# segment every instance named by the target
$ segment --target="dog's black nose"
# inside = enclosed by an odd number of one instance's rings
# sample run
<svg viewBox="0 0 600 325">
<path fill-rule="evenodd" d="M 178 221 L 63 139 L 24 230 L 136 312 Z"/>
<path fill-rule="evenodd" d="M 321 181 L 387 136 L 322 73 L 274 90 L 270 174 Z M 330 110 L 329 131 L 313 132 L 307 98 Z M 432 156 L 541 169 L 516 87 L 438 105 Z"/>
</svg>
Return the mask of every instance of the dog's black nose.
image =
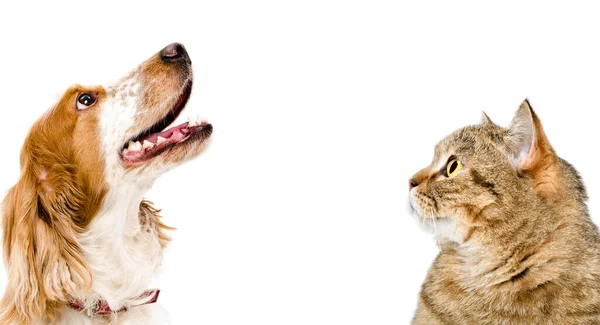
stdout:
<svg viewBox="0 0 600 325">
<path fill-rule="evenodd" d="M 180 61 L 185 61 L 191 64 L 191 61 L 185 48 L 182 44 L 178 43 L 172 43 L 164 48 L 160 53 L 161 58 L 163 62 L 168 63 L 172 63 Z"/>
</svg>

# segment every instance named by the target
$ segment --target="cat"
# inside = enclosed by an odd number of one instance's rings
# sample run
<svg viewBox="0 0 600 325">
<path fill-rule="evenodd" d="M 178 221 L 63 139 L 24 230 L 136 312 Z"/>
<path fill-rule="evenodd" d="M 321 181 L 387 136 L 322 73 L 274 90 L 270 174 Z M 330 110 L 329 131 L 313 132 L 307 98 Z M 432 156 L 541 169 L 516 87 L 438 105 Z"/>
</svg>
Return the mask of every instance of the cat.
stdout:
<svg viewBox="0 0 600 325">
<path fill-rule="evenodd" d="M 410 179 L 410 204 L 421 223 L 434 229 L 441 250 L 430 269 L 421 289 L 416 313 L 412 321 L 413 325 L 455 324 L 460 325 L 485 324 L 554 324 L 567 325 L 600 324 L 600 238 L 596 227 L 591 220 L 586 206 L 587 194 L 578 172 L 566 161 L 557 156 L 529 102 L 525 100 L 521 104 L 508 128 L 499 127 L 484 113 L 480 124 L 463 128 L 451 134 L 436 146 L 433 162 Z"/>
</svg>

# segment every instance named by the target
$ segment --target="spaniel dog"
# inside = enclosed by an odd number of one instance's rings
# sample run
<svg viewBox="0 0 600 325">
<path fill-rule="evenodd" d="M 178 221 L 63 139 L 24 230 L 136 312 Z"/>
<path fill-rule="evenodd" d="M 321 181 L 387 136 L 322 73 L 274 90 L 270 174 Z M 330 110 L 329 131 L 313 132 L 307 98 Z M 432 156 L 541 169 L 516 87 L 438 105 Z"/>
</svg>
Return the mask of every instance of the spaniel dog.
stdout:
<svg viewBox="0 0 600 325">
<path fill-rule="evenodd" d="M 3 245 L 4 260 L 8 276 L 8 285 L 0 305 L 0 324 L 166 324 L 169 316 L 156 303 L 159 291 L 147 287 L 161 263 L 163 251 L 169 241 L 168 230 L 159 217 L 159 211 L 143 198 L 155 180 L 166 171 L 202 153 L 212 132 L 212 125 L 194 120 L 177 125 L 172 125 L 185 107 L 192 89 L 192 74 L 191 61 L 183 45 L 175 43 L 166 47 L 114 84 L 106 86 L 73 86 L 67 90 L 57 104 L 34 124 L 25 141 L 20 158 L 21 171 L 17 184 L 12 187 L 4 201 L 2 211 Z"/>
</svg>

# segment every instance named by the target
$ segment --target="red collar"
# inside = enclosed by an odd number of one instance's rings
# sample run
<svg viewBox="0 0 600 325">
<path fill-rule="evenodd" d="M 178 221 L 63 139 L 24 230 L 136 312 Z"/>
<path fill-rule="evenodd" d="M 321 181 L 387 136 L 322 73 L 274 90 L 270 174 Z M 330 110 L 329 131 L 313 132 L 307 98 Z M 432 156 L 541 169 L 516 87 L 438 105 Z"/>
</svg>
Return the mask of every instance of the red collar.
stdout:
<svg viewBox="0 0 600 325">
<path fill-rule="evenodd" d="M 113 313 L 117 313 L 126 311 L 130 308 L 155 303 L 158 299 L 160 291 L 159 289 L 153 289 L 142 292 L 142 294 L 135 298 L 135 300 L 140 300 L 146 298 L 150 298 L 145 302 L 140 304 L 124 307 L 118 310 L 114 311 L 109 307 L 108 303 L 104 300 L 100 300 L 96 301 L 95 307 L 88 311 L 88 316 L 93 317 L 101 316 L 105 316 L 109 315 Z M 78 311 L 85 311 L 85 303 L 80 300 L 73 300 L 68 303 L 68 306 Z"/>
</svg>

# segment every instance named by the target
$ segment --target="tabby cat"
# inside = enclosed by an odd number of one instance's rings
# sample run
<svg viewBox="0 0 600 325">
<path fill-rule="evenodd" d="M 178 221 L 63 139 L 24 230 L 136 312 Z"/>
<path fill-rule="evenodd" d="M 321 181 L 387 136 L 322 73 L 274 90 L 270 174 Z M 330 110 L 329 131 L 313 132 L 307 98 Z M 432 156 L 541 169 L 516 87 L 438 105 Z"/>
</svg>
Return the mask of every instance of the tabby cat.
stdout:
<svg viewBox="0 0 600 325">
<path fill-rule="evenodd" d="M 484 113 L 481 124 L 459 129 L 436 145 L 433 162 L 410 179 L 410 203 L 420 221 L 435 231 L 441 250 L 423 283 L 417 310 L 412 322 L 419 325 L 454 324 L 462 325 L 481 324 L 552 324 L 569 325 L 600 324 L 600 238 L 596 227 L 591 221 L 586 204 L 587 194 L 581 179 L 577 172 L 569 163 L 557 156 L 545 134 L 540 121 L 526 99 L 520 106 L 510 126 L 506 129 L 495 124 Z"/>
</svg>

